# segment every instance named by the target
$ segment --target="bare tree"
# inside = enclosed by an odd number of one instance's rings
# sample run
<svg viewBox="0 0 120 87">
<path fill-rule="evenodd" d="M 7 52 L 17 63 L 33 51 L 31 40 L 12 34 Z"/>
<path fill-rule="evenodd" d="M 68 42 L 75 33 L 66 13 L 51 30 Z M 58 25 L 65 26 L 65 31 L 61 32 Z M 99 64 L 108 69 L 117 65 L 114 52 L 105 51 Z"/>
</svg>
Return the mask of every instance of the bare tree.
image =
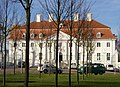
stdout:
<svg viewBox="0 0 120 87">
<path fill-rule="evenodd" d="M 54 23 L 57 29 L 57 33 L 56 46 L 56 70 L 57 72 L 58 62 L 58 46 L 59 36 L 59 32 L 61 28 L 60 25 L 63 21 L 68 19 L 69 20 L 70 20 L 67 25 L 68 30 L 69 28 L 70 34 L 70 52 L 69 67 L 69 87 L 71 87 L 71 67 L 72 51 L 72 35 L 73 23 L 74 19 L 73 21 L 74 14 L 78 12 L 78 13 L 81 12 L 79 13 L 83 15 L 80 15 L 81 19 L 85 19 L 85 16 L 89 9 L 89 4 L 87 8 L 86 1 L 84 0 L 76 0 L 78 1 L 74 0 L 46 0 L 43 2 L 42 2 L 39 0 L 40 4 L 43 8 L 43 9 L 47 11 L 48 14 L 52 14 L 55 15 L 55 18 L 52 18 L 52 20 Z M 56 72 L 56 87 L 58 86 L 58 75 Z M 84 24 L 80 25 L 82 26 L 77 26 L 80 28 L 78 29 L 82 29 L 80 27 L 84 28 L 83 27 Z M 79 32 L 79 35 L 81 35 L 81 32 Z M 83 36 L 82 34 L 81 38 Z M 82 41 L 84 41 L 83 39 Z"/>
<path fill-rule="evenodd" d="M 30 11 L 31 5 L 33 0 L 19 0 L 23 7 L 26 13 L 26 52 L 25 65 L 25 87 L 28 87 L 29 75 L 29 47 L 30 33 Z"/>
<path fill-rule="evenodd" d="M 59 36 L 59 32 L 61 28 L 60 24 L 64 19 L 65 21 L 65 17 L 66 18 L 68 13 L 67 2 L 69 2 L 69 0 L 44 0 L 44 2 L 42 2 L 39 0 L 40 4 L 43 8 L 44 9 L 45 9 L 48 14 L 52 14 L 55 15 L 55 19 L 52 18 L 52 20 L 54 23 L 56 27 L 57 31 L 56 46 L 56 70 L 57 72 L 58 64 L 58 46 Z M 58 87 L 58 73 L 56 73 L 56 87 Z"/>
<path fill-rule="evenodd" d="M 7 37 L 9 33 L 11 30 L 11 28 L 14 22 L 15 11 L 14 7 L 15 5 L 8 0 L 1 0 L 0 5 L 0 9 L 2 13 L 0 15 L 0 21 L 2 24 L 2 36 L 3 36 L 2 40 L 4 40 L 4 59 L 2 58 L 4 62 L 4 74 L 3 83 L 4 87 L 6 83 L 5 84 L 6 80 L 6 60 L 7 56 L 6 58 L 7 54 L 7 51 L 6 53 L 7 49 L 7 45 L 6 47 L 7 43 Z"/>
<path fill-rule="evenodd" d="M 94 43 L 96 43 L 94 42 L 94 34 L 93 34 L 93 28 L 92 28 L 93 26 L 90 25 L 92 24 L 92 21 L 89 21 L 87 22 L 87 34 L 86 35 L 87 37 L 86 37 L 86 54 L 88 55 L 86 57 L 88 57 L 86 58 L 86 76 L 88 76 L 88 71 L 90 73 L 90 65 L 92 63 L 92 54 L 93 54 L 93 52 L 95 50 L 95 44 Z M 88 65 L 89 64 L 89 65 Z M 89 66 L 89 67 L 88 67 Z"/>
</svg>

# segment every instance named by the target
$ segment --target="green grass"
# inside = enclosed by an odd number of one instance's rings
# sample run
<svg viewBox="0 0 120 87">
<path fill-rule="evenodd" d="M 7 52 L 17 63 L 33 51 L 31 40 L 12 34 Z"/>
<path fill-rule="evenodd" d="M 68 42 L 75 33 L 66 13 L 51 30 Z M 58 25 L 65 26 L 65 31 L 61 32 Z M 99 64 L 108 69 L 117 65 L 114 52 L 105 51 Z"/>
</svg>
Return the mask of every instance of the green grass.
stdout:
<svg viewBox="0 0 120 87">
<path fill-rule="evenodd" d="M 82 75 L 80 75 L 80 85 L 79 87 L 119 87 L 120 85 L 120 74 L 106 74 L 102 75 L 90 75 L 90 76 L 86 78 L 86 75 L 84 80 L 82 80 Z M 30 74 L 29 79 L 29 87 L 55 87 L 55 74 L 43 74 L 42 73 L 41 78 L 39 78 L 39 74 Z M 14 75 L 10 74 L 11 75 L 7 75 L 6 78 L 6 87 L 24 87 L 24 83 L 25 75 L 23 74 L 18 74 Z M 60 75 L 59 76 L 59 87 L 68 87 L 69 82 L 69 78 L 68 76 L 70 75 L 66 74 L 62 74 Z M 78 87 L 77 83 L 77 81 L 76 74 L 72 74 L 71 81 L 72 87 Z M 0 87 L 3 87 L 3 75 L 0 75 Z"/>
</svg>

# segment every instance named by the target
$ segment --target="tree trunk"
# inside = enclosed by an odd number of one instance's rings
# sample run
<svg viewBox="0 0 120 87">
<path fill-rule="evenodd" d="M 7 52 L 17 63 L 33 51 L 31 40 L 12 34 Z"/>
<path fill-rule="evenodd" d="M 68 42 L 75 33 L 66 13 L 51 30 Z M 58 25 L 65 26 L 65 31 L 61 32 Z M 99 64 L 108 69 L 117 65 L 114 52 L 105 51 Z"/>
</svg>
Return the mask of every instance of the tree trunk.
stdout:
<svg viewBox="0 0 120 87">
<path fill-rule="evenodd" d="M 58 75 L 57 71 L 58 65 L 58 45 L 59 37 L 59 33 L 60 27 L 59 29 L 60 25 L 59 27 L 60 23 L 60 0 L 58 0 L 58 9 L 57 16 L 58 14 L 57 20 L 57 24 L 58 22 L 57 27 L 57 38 L 56 42 L 57 40 L 56 45 L 56 87 L 58 87 Z"/>
<path fill-rule="evenodd" d="M 83 40 L 83 71 L 82 78 L 84 81 L 84 63 L 85 51 L 85 44 L 84 46 L 85 42 Z"/>
<path fill-rule="evenodd" d="M 78 52 L 77 63 L 77 79 L 78 87 L 79 87 L 79 72 L 78 74 L 79 68 L 79 40 L 78 42 L 78 50 L 77 48 Z"/>
<path fill-rule="evenodd" d="M 6 53 L 7 49 L 6 51 L 6 34 L 7 26 L 7 22 L 8 16 L 7 15 L 8 11 L 7 13 L 8 7 L 8 0 L 6 0 L 6 1 L 5 5 L 6 3 L 5 8 L 5 29 L 4 27 L 5 31 L 5 34 L 4 32 L 5 36 L 5 40 L 4 47 L 5 52 L 4 57 L 4 73 L 3 84 L 5 87 L 6 83 L 6 55 L 7 57 Z"/>
<path fill-rule="evenodd" d="M 30 7 L 29 0 L 26 0 L 26 28 L 27 26 L 26 31 L 26 52 L 25 65 L 25 87 L 28 87 L 29 77 L 29 47 L 30 33 Z"/>
</svg>

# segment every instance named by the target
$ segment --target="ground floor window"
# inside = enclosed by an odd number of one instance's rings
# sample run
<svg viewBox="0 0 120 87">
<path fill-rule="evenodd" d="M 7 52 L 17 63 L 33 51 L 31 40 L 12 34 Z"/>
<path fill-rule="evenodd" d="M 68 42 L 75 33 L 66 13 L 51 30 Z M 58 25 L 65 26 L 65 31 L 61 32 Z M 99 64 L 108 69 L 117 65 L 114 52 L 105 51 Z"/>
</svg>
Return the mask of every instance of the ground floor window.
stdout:
<svg viewBox="0 0 120 87">
<path fill-rule="evenodd" d="M 101 53 L 97 53 L 97 60 L 100 60 L 101 55 L 99 54 Z"/>
<path fill-rule="evenodd" d="M 118 62 L 120 62 L 120 54 L 118 54 Z"/>
<path fill-rule="evenodd" d="M 107 53 L 106 57 L 107 55 L 107 60 L 110 60 L 110 53 Z"/>
</svg>

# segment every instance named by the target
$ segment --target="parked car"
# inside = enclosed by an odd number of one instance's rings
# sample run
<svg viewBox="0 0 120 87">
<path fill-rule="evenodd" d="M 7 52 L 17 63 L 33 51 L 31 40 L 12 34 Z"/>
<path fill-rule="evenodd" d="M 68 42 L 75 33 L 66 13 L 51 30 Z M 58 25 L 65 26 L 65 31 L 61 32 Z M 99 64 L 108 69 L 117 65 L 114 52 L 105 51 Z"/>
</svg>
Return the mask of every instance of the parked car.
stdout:
<svg viewBox="0 0 120 87">
<path fill-rule="evenodd" d="M 120 69 L 118 68 L 114 68 L 114 72 L 120 72 Z"/>
<path fill-rule="evenodd" d="M 18 64 L 18 68 L 21 68 L 21 64 L 23 69 L 25 66 L 25 61 L 19 61 Z"/>
<path fill-rule="evenodd" d="M 56 68 L 53 64 L 47 65 L 49 64 L 43 64 L 45 65 L 41 66 L 41 70 L 39 65 L 37 69 L 39 72 L 48 73 L 56 73 Z M 60 75 L 63 71 L 63 69 L 62 68 L 58 68 L 57 71 Z"/>
<path fill-rule="evenodd" d="M 14 68 L 14 63 L 10 62 L 6 62 L 6 68 Z M 4 63 L 2 63 L 4 62 L 0 63 L 0 68 L 4 68 Z M 16 69 L 16 66 L 15 67 Z"/>
<path fill-rule="evenodd" d="M 92 73 L 96 75 L 99 74 L 101 75 L 105 73 L 106 69 L 104 65 L 105 64 L 98 63 L 94 63 L 89 66 L 84 65 L 84 69 L 83 66 L 80 67 L 79 72 L 81 74 L 83 74 L 83 69 L 84 71 L 85 75 L 86 73 L 86 66 L 87 68 L 88 73 Z"/>
<path fill-rule="evenodd" d="M 107 65 L 106 66 L 106 70 L 108 71 L 112 71 L 113 73 L 114 69 L 114 66 L 111 64 Z"/>
</svg>

